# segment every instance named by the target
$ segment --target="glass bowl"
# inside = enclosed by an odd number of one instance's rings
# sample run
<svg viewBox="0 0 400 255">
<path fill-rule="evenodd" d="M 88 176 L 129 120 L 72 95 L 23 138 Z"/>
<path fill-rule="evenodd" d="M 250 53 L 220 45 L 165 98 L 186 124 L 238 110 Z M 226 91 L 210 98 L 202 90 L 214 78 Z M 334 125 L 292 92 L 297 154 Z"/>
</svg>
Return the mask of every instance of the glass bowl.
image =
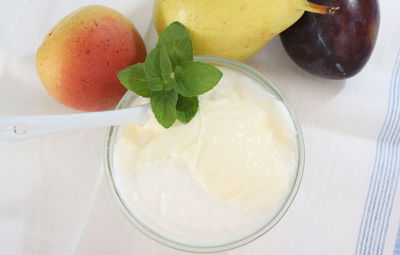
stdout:
<svg viewBox="0 0 400 255">
<path fill-rule="evenodd" d="M 207 253 L 224 251 L 238 247 L 248 243 L 258 238 L 273 228 L 287 211 L 295 197 L 300 185 L 304 168 L 304 143 L 301 128 L 297 118 L 292 108 L 280 90 L 267 78 L 252 68 L 242 63 L 235 61 L 219 57 L 209 57 L 203 56 L 195 58 L 196 60 L 237 70 L 244 73 L 257 81 L 279 100 L 282 101 L 290 115 L 297 133 L 298 155 L 297 169 L 291 189 L 284 203 L 272 219 L 261 227 L 255 232 L 239 240 L 215 246 L 195 246 L 177 242 L 156 232 L 136 217 L 134 212 L 124 201 L 123 197 L 115 180 L 114 158 L 113 156 L 116 139 L 120 126 L 115 126 L 108 128 L 105 144 L 105 167 L 107 182 L 114 198 L 122 212 L 132 224 L 150 238 L 164 245 L 180 250 L 191 252 Z M 121 100 L 115 109 L 121 109 L 129 106 L 136 97 L 134 94 L 128 91 Z"/>
</svg>

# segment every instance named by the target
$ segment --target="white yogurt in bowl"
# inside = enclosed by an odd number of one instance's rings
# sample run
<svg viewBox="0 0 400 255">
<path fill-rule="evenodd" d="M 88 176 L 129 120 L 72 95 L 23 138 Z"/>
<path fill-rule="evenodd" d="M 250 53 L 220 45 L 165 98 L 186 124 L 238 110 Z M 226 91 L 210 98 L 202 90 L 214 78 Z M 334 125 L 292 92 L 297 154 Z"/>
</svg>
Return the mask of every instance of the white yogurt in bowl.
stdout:
<svg viewBox="0 0 400 255">
<path fill-rule="evenodd" d="M 240 63 L 224 59 L 203 57 L 199 60 L 221 64 L 218 68 L 223 72 L 223 78 L 214 89 L 199 97 L 199 111 L 190 123 L 184 124 L 177 121 L 171 128 L 165 129 L 159 125 L 150 109 L 146 122 L 141 125 L 130 125 L 110 129 L 110 134 L 107 140 L 107 171 L 111 188 L 126 215 L 136 226 L 154 239 L 172 247 L 189 251 L 218 251 L 232 248 L 243 244 L 256 238 L 270 229 L 284 213 L 294 197 L 300 181 L 303 168 L 303 145 L 300 128 L 289 106 L 274 86 L 258 73 Z M 146 99 L 130 95 L 130 99 L 125 101 L 124 107 L 146 103 Z"/>
</svg>

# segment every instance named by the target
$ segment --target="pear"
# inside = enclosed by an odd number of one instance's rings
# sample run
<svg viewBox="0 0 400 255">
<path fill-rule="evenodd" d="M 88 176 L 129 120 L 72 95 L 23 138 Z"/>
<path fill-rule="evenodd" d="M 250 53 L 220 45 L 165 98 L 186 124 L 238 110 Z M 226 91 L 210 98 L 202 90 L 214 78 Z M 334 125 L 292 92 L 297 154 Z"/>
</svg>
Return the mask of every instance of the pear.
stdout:
<svg viewBox="0 0 400 255">
<path fill-rule="evenodd" d="M 304 11 L 323 14 L 335 12 L 336 8 L 332 7 L 323 6 L 311 3 L 305 0 L 188 0 L 155 0 L 154 5 L 154 22 L 156 29 L 159 34 L 171 23 L 175 21 L 179 21 L 186 26 L 190 33 L 193 41 L 195 55 L 207 55 L 220 56 L 237 60 L 244 61 L 252 56 L 274 37 L 292 25 L 303 15 Z"/>
</svg>

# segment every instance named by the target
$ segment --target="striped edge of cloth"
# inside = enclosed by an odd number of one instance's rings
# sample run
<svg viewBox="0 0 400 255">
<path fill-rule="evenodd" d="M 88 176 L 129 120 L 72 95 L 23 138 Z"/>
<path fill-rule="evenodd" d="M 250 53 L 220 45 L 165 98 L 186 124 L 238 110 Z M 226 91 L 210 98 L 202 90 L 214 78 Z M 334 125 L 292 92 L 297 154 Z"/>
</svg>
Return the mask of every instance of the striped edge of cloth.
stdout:
<svg viewBox="0 0 400 255">
<path fill-rule="evenodd" d="M 393 204 L 399 181 L 400 173 L 400 150 L 399 152 L 400 143 L 400 50 L 397 55 L 391 78 L 389 92 L 389 101 L 385 120 L 377 140 L 375 158 L 372 173 L 366 198 L 358 234 L 355 255 L 367 254 L 383 254 Z M 397 236 L 396 245 L 394 249 L 394 254 L 400 255 L 400 231 Z"/>
<path fill-rule="evenodd" d="M 394 250 L 394 255 L 400 255 L 400 224 L 399 227 L 397 235 L 396 242 Z"/>
</svg>

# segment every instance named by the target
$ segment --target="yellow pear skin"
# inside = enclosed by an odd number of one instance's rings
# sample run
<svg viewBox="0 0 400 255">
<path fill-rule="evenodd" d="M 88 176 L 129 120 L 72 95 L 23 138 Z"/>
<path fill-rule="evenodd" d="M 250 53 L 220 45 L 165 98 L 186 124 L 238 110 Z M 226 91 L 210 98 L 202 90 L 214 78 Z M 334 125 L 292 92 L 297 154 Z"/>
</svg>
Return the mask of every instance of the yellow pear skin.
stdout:
<svg viewBox="0 0 400 255">
<path fill-rule="evenodd" d="M 193 42 L 195 55 L 205 55 L 220 56 L 237 60 L 244 61 L 252 56 L 274 37 L 297 21 L 306 10 L 319 13 L 325 13 L 330 10 L 323 6 L 312 4 L 304 0 L 155 0 L 154 7 L 154 22 L 156 29 L 159 34 L 171 23 L 175 21 L 181 22 L 190 32 Z"/>
</svg>

